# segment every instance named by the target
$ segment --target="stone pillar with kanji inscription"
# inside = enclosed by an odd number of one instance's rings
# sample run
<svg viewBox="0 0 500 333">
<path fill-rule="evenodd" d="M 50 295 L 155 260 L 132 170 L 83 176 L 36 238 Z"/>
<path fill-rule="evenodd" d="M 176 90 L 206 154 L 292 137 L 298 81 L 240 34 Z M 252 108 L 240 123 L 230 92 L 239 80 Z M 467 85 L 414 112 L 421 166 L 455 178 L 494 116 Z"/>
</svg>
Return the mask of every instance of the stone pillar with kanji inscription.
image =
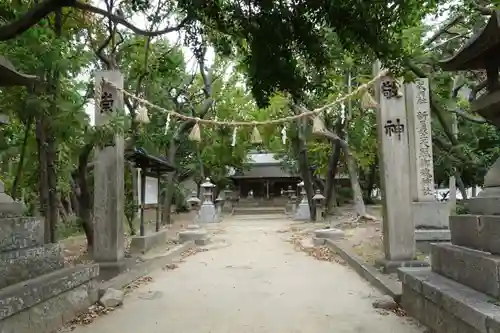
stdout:
<svg viewBox="0 0 500 333">
<path fill-rule="evenodd" d="M 100 264 L 101 274 L 109 277 L 118 274 L 124 267 L 124 155 L 124 139 L 122 135 L 115 134 L 110 141 L 99 147 L 96 147 L 94 165 L 94 241 L 93 252 L 94 260 Z M 95 126 L 101 126 L 105 124 L 115 115 L 123 111 L 123 94 L 115 88 L 123 88 L 123 75 L 118 71 L 103 71 L 95 73 L 96 88 L 100 87 L 100 97 L 96 104 L 95 117 Z M 112 83 L 102 83 L 102 79 Z"/>
<path fill-rule="evenodd" d="M 410 188 L 410 172 L 408 134 L 408 127 L 403 86 L 391 76 L 387 75 L 380 78 L 375 85 L 375 95 L 379 103 L 379 109 L 377 113 L 377 128 L 379 147 L 380 174 L 383 205 L 383 238 L 385 257 L 377 262 L 384 272 L 394 271 L 401 266 L 407 266 L 424 265 L 415 261 L 415 242 L 414 225 L 412 217 L 412 202 Z M 373 68 L 376 76 L 380 70 L 378 61 Z"/>
<path fill-rule="evenodd" d="M 431 113 L 430 105 L 429 82 L 428 78 L 420 78 L 405 86 L 406 105 L 408 124 L 410 163 L 410 179 L 412 199 L 413 218 L 415 226 L 417 229 L 416 234 L 418 241 L 439 240 L 448 241 L 450 236 L 448 232 L 432 231 L 438 229 L 448 229 L 449 209 L 448 204 L 437 201 L 434 192 L 434 176 L 432 142 Z"/>
</svg>

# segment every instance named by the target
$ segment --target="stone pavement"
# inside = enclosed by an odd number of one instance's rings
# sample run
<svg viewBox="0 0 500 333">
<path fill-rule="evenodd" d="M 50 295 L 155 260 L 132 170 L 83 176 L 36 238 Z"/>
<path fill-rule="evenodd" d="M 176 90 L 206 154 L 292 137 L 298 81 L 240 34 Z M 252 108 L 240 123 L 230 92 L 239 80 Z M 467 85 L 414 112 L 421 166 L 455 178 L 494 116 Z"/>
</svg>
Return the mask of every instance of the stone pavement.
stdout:
<svg viewBox="0 0 500 333">
<path fill-rule="evenodd" d="M 140 287 L 127 296 L 123 307 L 98 319 L 88 326 L 76 327 L 75 333 L 120 333 L 124 332 L 145 333 L 283 333 L 356 332 L 385 333 L 389 332 L 408 333 L 424 332 L 414 322 L 407 318 L 399 317 L 392 313 L 382 314 L 372 307 L 372 301 L 382 295 L 349 268 L 336 263 L 320 261 L 294 250 L 293 245 L 284 241 L 286 234 L 277 232 L 288 227 L 292 222 L 280 219 L 263 219 L 255 215 L 252 219 L 236 219 L 216 225 L 226 231 L 217 234 L 209 250 L 186 258 L 177 269 L 164 271 L 160 270 L 152 275 L 153 281 Z"/>
</svg>

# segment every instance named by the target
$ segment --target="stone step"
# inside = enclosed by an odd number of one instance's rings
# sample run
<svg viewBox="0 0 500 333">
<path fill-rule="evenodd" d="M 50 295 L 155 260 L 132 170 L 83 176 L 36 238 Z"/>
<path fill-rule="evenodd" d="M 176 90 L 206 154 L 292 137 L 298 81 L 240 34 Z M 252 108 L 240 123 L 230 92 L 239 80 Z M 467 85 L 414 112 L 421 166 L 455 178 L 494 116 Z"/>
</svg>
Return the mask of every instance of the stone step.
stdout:
<svg viewBox="0 0 500 333">
<path fill-rule="evenodd" d="M 417 319 L 437 333 L 465 332 L 470 333 L 500 333 L 500 308 L 498 300 L 433 272 L 428 268 L 399 268 L 399 276 L 403 286 L 402 305 L 409 315 Z"/>
<path fill-rule="evenodd" d="M 450 217 L 451 240 L 453 244 L 468 247 L 495 254 L 500 254 L 500 216 L 490 215 L 456 215 Z"/>
<path fill-rule="evenodd" d="M 489 253 L 471 249 L 447 243 L 431 244 L 431 266 L 433 271 L 448 278 L 474 289 L 494 297 L 500 297 L 500 256 L 493 255 Z"/>
<path fill-rule="evenodd" d="M 0 252 L 11 251 L 11 250 L 27 248 L 42 245 L 44 240 L 43 225 L 43 220 L 35 217 L 12 217 L 8 218 L 0 218 Z"/>
<path fill-rule="evenodd" d="M 97 282 L 95 278 L 99 275 L 98 265 L 82 265 L 74 267 L 65 268 L 0 290 L 0 333 L 46 333 L 53 332 L 97 301 Z"/>
<path fill-rule="evenodd" d="M 264 200 L 254 200 L 256 201 L 248 200 L 241 200 L 234 206 L 243 207 L 278 207 L 285 206 L 288 200 L 285 197 L 284 199 Z"/>
<path fill-rule="evenodd" d="M 235 207 L 233 210 L 233 215 L 257 215 L 278 214 L 285 214 L 284 207 L 258 207 L 254 208 L 248 207 Z"/>
<path fill-rule="evenodd" d="M 47 245 L 31 248 L 27 248 L 0 253 L 0 289 L 13 284 L 55 271 L 64 267 L 64 261 L 62 253 L 62 249 L 60 244 L 47 244 Z"/>
</svg>

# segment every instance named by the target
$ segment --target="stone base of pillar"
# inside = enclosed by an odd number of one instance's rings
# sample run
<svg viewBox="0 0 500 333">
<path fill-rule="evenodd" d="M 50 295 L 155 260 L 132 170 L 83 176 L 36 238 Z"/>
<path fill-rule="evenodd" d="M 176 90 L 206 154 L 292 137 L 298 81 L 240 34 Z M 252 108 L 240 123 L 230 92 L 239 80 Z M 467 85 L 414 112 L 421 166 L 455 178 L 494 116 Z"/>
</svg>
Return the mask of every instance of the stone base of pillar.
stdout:
<svg viewBox="0 0 500 333">
<path fill-rule="evenodd" d="M 293 219 L 299 221 L 309 221 L 310 219 L 310 211 L 308 203 L 307 202 L 305 203 L 301 203 L 297 206 L 297 210 L 296 211 Z"/>
<path fill-rule="evenodd" d="M 416 229 L 447 229 L 449 226 L 450 206 L 446 203 L 436 202 L 431 201 L 431 202 L 412 202 L 413 217 L 414 225 Z"/>
<path fill-rule="evenodd" d="M 380 259 L 376 261 L 375 266 L 380 269 L 382 273 L 387 274 L 396 273 L 399 267 L 428 267 L 429 263 L 425 261 L 417 260 L 396 260 Z"/>
<path fill-rule="evenodd" d="M 121 260 L 123 261 L 114 262 L 110 262 L 98 263 L 99 267 L 99 279 L 102 280 L 108 280 L 118 275 L 126 270 L 125 260 Z"/>
</svg>

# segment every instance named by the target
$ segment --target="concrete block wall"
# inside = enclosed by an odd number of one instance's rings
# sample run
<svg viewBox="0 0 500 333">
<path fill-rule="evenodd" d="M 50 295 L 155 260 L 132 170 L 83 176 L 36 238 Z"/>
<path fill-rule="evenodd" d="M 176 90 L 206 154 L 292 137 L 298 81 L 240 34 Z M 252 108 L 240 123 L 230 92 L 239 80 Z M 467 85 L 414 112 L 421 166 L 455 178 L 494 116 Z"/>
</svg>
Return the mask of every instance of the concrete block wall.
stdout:
<svg viewBox="0 0 500 333">
<path fill-rule="evenodd" d="M 42 220 L 31 217 L 22 217 L 15 213 L 4 213 L 0 217 L 0 333 L 48 333 L 56 330 L 80 312 L 85 310 L 97 300 L 96 279 L 99 273 L 98 265 L 84 265 L 73 267 L 64 267 L 64 259 L 61 244 L 43 244 L 44 233 Z"/>
</svg>

